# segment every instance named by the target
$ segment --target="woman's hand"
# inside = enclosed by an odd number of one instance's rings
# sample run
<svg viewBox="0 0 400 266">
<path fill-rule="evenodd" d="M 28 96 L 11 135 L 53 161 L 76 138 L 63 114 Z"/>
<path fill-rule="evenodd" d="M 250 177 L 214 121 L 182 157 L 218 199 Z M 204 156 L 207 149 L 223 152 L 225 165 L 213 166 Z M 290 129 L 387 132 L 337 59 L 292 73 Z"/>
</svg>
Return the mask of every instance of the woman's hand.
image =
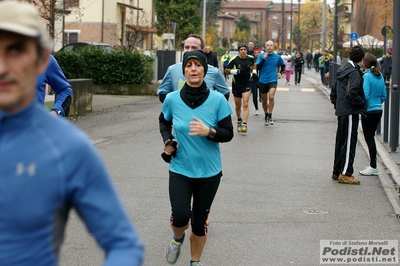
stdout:
<svg viewBox="0 0 400 266">
<path fill-rule="evenodd" d="M 201 120 L 195 117 L 193 117 L 195 121 L 191 122 L 190 123 L 190 128 L 189 135 L 192 136 L 208 136 L 209 132 L 210 132 L 210 128 L 204 124 Z"/>
<path fill-rule="evenodd" d="M 170 155 L 176 150 L 174 146 L 170 144 L 171 140 L 168 140 L 167 140 L 164 145 L 164 153 L 168 155 Z M 172 141 L 175 141 L 176 142 L 175 138 L 174 140 L 173 138 Z M 176 148 L 178 148 L 178 144 L 177 143 Z"/>
</svg>

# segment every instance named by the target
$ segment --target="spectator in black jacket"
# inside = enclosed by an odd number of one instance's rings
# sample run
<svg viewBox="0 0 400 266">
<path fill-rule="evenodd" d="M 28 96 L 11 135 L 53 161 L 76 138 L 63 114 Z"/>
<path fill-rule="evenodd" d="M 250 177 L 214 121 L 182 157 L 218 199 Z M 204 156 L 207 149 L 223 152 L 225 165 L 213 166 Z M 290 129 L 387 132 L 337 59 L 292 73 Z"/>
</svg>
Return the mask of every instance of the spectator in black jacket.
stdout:
<svg viewBox="0 0 400 266">
<path fill-rule="evenodd" d="M 295 70 L 295 85 L 300 85 L 302 70 L 304 64 L 303 53 L 299 51 L 297 51 L 295 57 L 293 61 Z"/>
<path fill-rule="evenodd" d="M 319 66 L 319 58 L 322 56 L 320 52 L 318 51 L 320 50 L 317 50 L 314 55 L 313 60 L 314 64 L 315 72 L 318 73 L 320 69 Z"/>
<path fill-rule="evenodd" d="M 385 57 L 382 58 L 379 62 L 381 66 L 381 71 L 384 77 L 385 81 L 389 81 L 390 82 L 391 75 L 392 71 L 392 52 L 388 52 Z"/>
<path fill-rule="evenodd" d="M 218 61 L 217 57 L 215 53 L 211 51 L 211 47 L 208 45 L 204 47 L 204 52 L 207 58 L 207 62 L 208 64 L 213 66 L 217 68 L 219 67 L 218 65 Z"/>
<path fill-rule="evenodd" d="M 366 103 L 366 99 L 363 88 L 363 80 L 360 65 L 366 53 L 362 46 L 357 45 L 351 48 L 349 54 L 349 61 L 340 67 L 336 75 L 336 80 L 332 87 L 330 98 L 335 107 L 335 114 L 337 117 L 338 124 L 337 128 L 332 179 L 336 180 L 340 183 L 349 184 L 361 184 L 358 180 L 353 177 L 353 164 L 356 150 L 357 138 L 357 133 L 360 113 L 364 115 L 367 109 Z"/>
<path fill-rule="evenodd" d="M 308 52 L 307 51 L 306 55 L 307 69 L 310 70 L 311 70 L 311 69 L 313 58 L 312 52 L 309 49 Z"/>
</svg>

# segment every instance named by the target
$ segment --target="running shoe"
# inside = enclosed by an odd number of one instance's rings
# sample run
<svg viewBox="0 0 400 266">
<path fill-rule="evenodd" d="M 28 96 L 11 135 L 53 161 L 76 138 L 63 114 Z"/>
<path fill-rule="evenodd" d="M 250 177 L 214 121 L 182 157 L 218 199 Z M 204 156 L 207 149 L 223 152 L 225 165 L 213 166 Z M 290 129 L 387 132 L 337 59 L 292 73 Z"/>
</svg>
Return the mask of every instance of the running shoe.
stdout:
<svg viewBox="0 0 400 266">
<path fill-rule="evenodd" d="M 190 266 L 203 266 L 205 265 L 200 262 L 192 262 Z"/>
<path fill-rule="evenodd" d="M 181 247 L 183 243 L 185 235 L 184 234 L 181 242 L 176 241 L 175 238 L 173 239 L 167 249 L 166 254 L 166 258 L 167 262 L 171 264 L 175 264 L 179 257 L 180 253 Z"/>
<path fill-rule="evenodd" d="M 338 175 L 332 174 L 331 178 L 334 180 L 338 180 Z"/>
<path fill-rule="evenodd" d="M 372 166 L 368 166 L 363 170 L 358 172 L 362 175 L 369 176 L 378 176 L 379 174 L 379 172 L 378 167 L 374 168 L 370 167 Z"/>
<path fill-rule="evenodd" d="M 348 176 L 340 174 L 338 178 L 338 183 L 350 184 L 359 185 L 360 185 L 361 182 L 353 177 L 354 176 Z"/>
<path fill-rule="evenodd" d="M 247 133 L 247 123 L 243 123 L 241 128 L 241 132 L 243 133 Z"/>
<path fill-rule="evenodd" d="M 268 126 L 269 124 L 269 117 L 267 114 L 265 117 L 265 126 Z"/>
<path fill-rule="evenodd" d="M 237 123 L 237 130 L 238 132 L 242 132 L 242 120 L 238 120 Z"/>
<path fill-rule="evenodd" d="M 270 126 L 271 125 L 275 124 L 274 123 L 274 122 L 271 115 L 270 115 L 268 119 L 269 119 Z"/>
<path fill-rule="evenodd" d="M 260 114 L 259 110 L 256 110 L 254 115 L 257 116 Z"/>
</svg>

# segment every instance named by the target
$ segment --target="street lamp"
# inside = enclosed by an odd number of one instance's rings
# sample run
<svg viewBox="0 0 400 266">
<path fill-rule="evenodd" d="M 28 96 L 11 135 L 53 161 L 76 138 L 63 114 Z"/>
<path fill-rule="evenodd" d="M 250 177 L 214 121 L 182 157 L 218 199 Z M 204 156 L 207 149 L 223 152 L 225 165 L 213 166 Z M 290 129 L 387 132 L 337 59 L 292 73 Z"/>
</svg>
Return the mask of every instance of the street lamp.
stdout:
<svg viewBox="0 0 400 266">
<path fill-rule="evenodd" d="M 285 7 L 284 0 L 282 0 L 282 50 L 285 50 L 286 49 L 285 40 Z"/>
<path fill-rule="evenodd" d="M 266 8 L 266 17 L 267 15 L 266 20 L 267 25 L 266 34 L 266 41 L 265 41 L 266 43 L 269 39 L 269 14 L 271 9 L 273 9 L 274 5 L 273 7 L 273 2 L 271 2 Z"/>
<path fill-rule="evenodd" d="M 173 42 L 173 47 L 174 51 L 176 49 L 175 42 L 176 38 L 176 34 L 174 33 L 176 33 L 176 29 L 177 23 L 175 22 L 171 22 L 171 25 L 173 32 L 174 37 Z"/>
<path fill-rule="evenodd" d="M 292 32 L 293 34 L 292 30 L 293 14 L 293 0 L 291 0 L 291 9 L 290 13 L 291 11 L 290 20 L 290 55 L 292 55 L 292 42 L 293 44 L 292 40 L 293 39 L 292 37 Z"/>
<path fill-rule="evenodd" d="M 301 34 L 300 27 L 300 6 L 301 0 L 298 0 L 298 34 L 297 49 L 299 51 L 301 51 L 300 40 L 300 32 Z"/>
<path fill-rule="evenodd" d="M 202 25 L 203 23 L 202 28 L 202 37 L 204 42 L 206 42 L 205 35 L 206 37 L 206 4 L 207 0 L 203 0 L 203 18 Z"/>
</svg>

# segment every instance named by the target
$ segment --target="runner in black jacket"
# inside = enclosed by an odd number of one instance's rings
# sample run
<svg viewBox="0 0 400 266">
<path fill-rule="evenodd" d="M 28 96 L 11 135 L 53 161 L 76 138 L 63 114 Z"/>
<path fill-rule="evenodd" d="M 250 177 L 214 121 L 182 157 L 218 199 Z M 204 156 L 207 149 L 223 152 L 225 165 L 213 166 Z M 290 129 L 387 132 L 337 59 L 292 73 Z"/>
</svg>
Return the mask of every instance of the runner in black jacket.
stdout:
<svg viewBox="0 0 400 266">
<path fill-rule="evenodd" d="M 336 136 L 334 164 L 332 178 L 340 183 L 353 184 L 359 184 L 361 183 L 352 176 L 354 171 L 353 166 L 356 148 L 357 138 L 357 134 L 359 119 L 359 115 L 366 113 L 366 100 L 363 89 L 363 85 L 362 72 L 359 65 L 362 61 L 366 51 L 360 46 L 353 46 L 350 51 L 350 60 L 337 71 L 336 78 L 330 94 L 330 98 L 336 109 L 335 114 L 337 116 L 338 124 Z"/>
</svg>

